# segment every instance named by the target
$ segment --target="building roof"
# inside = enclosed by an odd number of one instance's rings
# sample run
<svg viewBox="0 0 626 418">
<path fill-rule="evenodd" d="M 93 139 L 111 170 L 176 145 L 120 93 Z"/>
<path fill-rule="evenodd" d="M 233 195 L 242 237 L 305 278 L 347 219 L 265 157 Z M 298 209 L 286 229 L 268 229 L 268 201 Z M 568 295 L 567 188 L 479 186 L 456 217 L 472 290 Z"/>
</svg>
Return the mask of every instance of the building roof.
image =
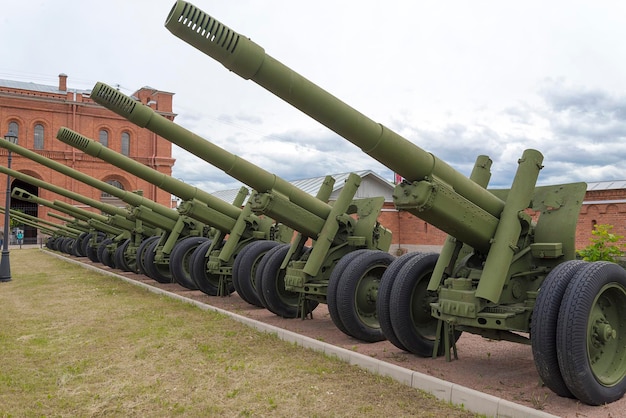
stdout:
<svg viewBox="0 0 626 418">
<path fill-rule="evenodd" d="M 392 183 L 371 170 L 362 170 L 353 172 L 358 175 L 363 179 L 367 179 L 367 181 L 376 184 L 379 189 L 387 192 L 385 198 L 390 197 L 394 187 Z M 322 184 L 326 176 L 315 177 L 290 181 L 291 184 L 311 195 L 315 196 Z M 343 187 L 347 179 L 351 172 L 346 173 L 332 174 L 332 176 L 335 180 L 331 197 L 336 195 Z M 230 203 L 234 201 L 239 189 L 230 189 L 212 193 L 212 195 Z M 380 193 L 376 193 L 377 196 L 383 195 Z M 358 195 L 354 197 L 366 197 Z"/>
<path fill-rule="evenodd" d="M 92 90 L 73 89 L 69 88 L 65 91 L 59 90 L 58 86 L 47 85 L 30 82 L 0 79 L 0 87 L 4 87 L 25 90 L 35 91 L 47 93 L 62 94 L 64 95 L 68 92 L 75 92 L 81 94 L 89 94 Z"/>
<path fill-rule="evenodd" d="M 371 184 L 375 184 L 377 188 L 378 195 L 384 195 L 387 201 L 391 201 L 390 197 L 394 187 L 392 183 L 371 170 L 362 170 L 353 172 L 366 180 Z M 291 184 L 313 196 L 316 195 L 324 180 L 325 176 L 314 177 L 290 181 Z M 626 180 L 614 180 L 612 181 L 588 182 L 587 191 L 595 191 L 621 189 L 626 189 Z M 335 181 L 331 200 L 337 196 L 351 172 L 345 172 L 347 173 L 331 174 Z M 232 203 L 240 189 L 229 189 L 211 193 L 215 196 L 227 202 Z M 365 195 L 361 194 L 355 197 L 371 197 L 375 192 L 369 187 L 370 191 L 366 191 Z M 363 182 L 361 187 L 363 189 Z"/>
<path fill-rule="evenodd" d="M 611 180 L 613 181 L 590 182 L 587 183 L 587 191 L 613 190 L 616 189 L 626 189 L 626 180 Z"/>
</svg>

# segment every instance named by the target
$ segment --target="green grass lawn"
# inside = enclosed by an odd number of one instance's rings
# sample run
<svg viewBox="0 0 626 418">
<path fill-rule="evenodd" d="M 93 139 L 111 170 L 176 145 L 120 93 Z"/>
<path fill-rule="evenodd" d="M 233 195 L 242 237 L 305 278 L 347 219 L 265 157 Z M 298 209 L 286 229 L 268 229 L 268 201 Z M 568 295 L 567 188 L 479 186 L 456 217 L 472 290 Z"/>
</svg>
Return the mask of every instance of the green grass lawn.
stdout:
<svg viewBox="0 0 626 418">
<path fill-rule="evenodd" d="M 315 352 L 282 341 L 271 335 L 258 332 L 223 315 L 152 293 L 144 289 L 61 260 L 37 249 L 13 249 L 10 255 L 13 281 L 0 284 L 0 417 L 181 416 L 203 417 L 210 416 L 388 416 L 469 417 L 475 415 L 443 403 L 424 393 Z"/>
</svg>

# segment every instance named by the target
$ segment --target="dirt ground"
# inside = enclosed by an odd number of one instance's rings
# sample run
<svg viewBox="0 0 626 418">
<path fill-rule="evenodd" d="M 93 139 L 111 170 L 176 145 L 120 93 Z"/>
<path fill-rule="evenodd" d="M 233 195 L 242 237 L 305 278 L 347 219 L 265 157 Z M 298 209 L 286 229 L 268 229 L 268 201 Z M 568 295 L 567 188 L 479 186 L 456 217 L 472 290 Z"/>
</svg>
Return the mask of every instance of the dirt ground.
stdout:
<svg viewBox="0 0 626 418">
<path fill-rule="evenodd" d="M 536 371 L 530 346 L 502 341 L 494 341 L 470 334 L 464 333 L 457 343 L 458 355 L 459 359 L 448 362 L 443 358 L 421 358 L 403 351 L 386 341 L 375 343 L 364 343 L 344 334 L 334 326 L 325 305 L 319 305 L 313 313 L 313 319 L 287 319 L 281 318 L 264 309 L 252 306 L 238 297 L 236 293 L 228 297 L 210 297 L 199 291 L 191 291 L 176 284 L 161 284 L 141 275 L 112 270 L 97 263 L 92 263 L 86 258 L 75 259 L 108 271 L 112 271 L 125 277 L 169 291 L 195 300 L 322 341 L 380 359 L 387 362 L 477 390 L 520 404 L 566 418 L 597 417 L 615 418 L 626 417 L 626 397 L 612 404 L 594 407 L 583 404 L 576 400 L 559 397 L 547 388 L 541 386 L 539 377 Z"/>
</svg>

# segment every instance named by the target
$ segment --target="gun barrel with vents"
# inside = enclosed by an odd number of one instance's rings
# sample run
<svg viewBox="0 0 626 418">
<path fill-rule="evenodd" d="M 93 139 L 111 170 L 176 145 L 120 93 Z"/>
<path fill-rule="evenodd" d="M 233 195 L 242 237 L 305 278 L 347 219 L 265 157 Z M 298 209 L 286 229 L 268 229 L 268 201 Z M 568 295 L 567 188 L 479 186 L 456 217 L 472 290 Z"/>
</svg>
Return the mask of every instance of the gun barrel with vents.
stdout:
<svg viewBox="0 0 626 418">
<path fill-rule="evenodd" d="M 291 202 L 325 220 L 331 211 L 331 206 L 289 183 L 289 182 L 225 150 L 190 131 L 159 114 L 149 107 L 120 92 L 104 83 L 98 82 L 92 90 L 90 98 L 137 125 L 146 128 L 197 156 L 212 165 L 222 170 L 227 174 L 256 190 L 258 193 L 276 191 L 287 197 Z"/>
<path fill-rule="evenodd" d="M 212 211 L 208 219 L 202 220 L 221 230 L 230 231 L 241 213 L 242 209 L 220 199 L 198 188 L 139 163 L 124 155 L 110 149 L 95 141 L 67 128 L 63 127 L 56 133 L 59 140 L 94 157 L 99 158 L 136 176 L 184 200 L 196 200 L 206 205 Z"/>
<path fill-rule="evenodd" d="M 499 217 L 505 203 L 435 156 L 379 123 L 372 120 L 270 56 L 257 44 L 226 26 L 188 2 L 179 0 L 175 4 L 166 19 L 165 26 L 173 34 L 224 65 L 228 69 L 245 79 L 251 80 L 324 125 L 363 150 L 367 154 L 409 181 L 418 181 L 431 177 L 437 177 L 451 187 L 460 195 L 495 217 Z"/>
<path fill-rule="evenodd" d="M 0 146 L 52 169 L 91 186 L 120 199 L 128 204 L 132 206 L 144 206 L 161 216 L 176 221 L 179 215 L 176 210 L 172 209 L 132 192 L 126 191 L 76 170 L 20 146 L 9 141 L 0 141 Z"/>
</svg>

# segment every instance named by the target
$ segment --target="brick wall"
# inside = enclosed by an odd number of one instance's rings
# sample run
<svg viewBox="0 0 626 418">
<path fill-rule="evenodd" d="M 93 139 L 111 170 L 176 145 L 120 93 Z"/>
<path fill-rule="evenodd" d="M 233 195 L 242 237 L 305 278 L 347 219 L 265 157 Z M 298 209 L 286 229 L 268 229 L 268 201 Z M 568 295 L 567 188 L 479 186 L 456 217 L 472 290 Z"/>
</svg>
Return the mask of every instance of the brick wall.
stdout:
<svg viewBox="0 0 626 418">
<path fill-rule="evenodd" d="M 57 131 L 62 127 L 66 127 L 98 142 L 101 129 L 108 132 L 108 147 L 120 153 L 122 133 L 127 133 L 130 137 L 129 157 L 167 175 L 171 175 L 174 160 L 171 155 L 171 143 L 147 130 L 140 128 L 92 101 L 85 91 L 67 91 L 67 76 L 61 74 L 59 78 L 58 91 L 39 91 L 22 88 L 26 83 L 15 83 L 15 87 L 0 87 L 0 129 L 3 136 L 9 129 L 9 123 L 14 122 L 19 126 L 18 145 L 33 150 L 36 124 L 44 127 L 44 147 L 36 152 L 101 181 L 118 181 L 126 191 L 142 190 L 144 197 L 171 208 L 171 197 L 169 193 L 99 159 L 91 157 L 56 139 Z M 12 157 L 12 169 L 83 195 L 95 200 L 101 200 L 101 191 L 14 153 Z M 132 94 L 140 100 L 171 120 L 176 116 L 172 111 L 172 94 L 148 88 L 143 88 Z M 38 196 L 48 200 L 59 200 L 73 204 L 83 205 L 41 188 Z M 60 222 L 48 216 L 49 209 L 39 208 L 37 216 L 50 221 Z M 8 155 L 6 149 L 0 149 L 0 164 L 6 165 Z M 0 196 L 6 196 L 6 182 L 0 180 Z M 12 208 L 24 206 L 19 200 L 12 199 Z M 22 186 L 21 182 L 14 180 L 15 185 Z"/>
</svg>

